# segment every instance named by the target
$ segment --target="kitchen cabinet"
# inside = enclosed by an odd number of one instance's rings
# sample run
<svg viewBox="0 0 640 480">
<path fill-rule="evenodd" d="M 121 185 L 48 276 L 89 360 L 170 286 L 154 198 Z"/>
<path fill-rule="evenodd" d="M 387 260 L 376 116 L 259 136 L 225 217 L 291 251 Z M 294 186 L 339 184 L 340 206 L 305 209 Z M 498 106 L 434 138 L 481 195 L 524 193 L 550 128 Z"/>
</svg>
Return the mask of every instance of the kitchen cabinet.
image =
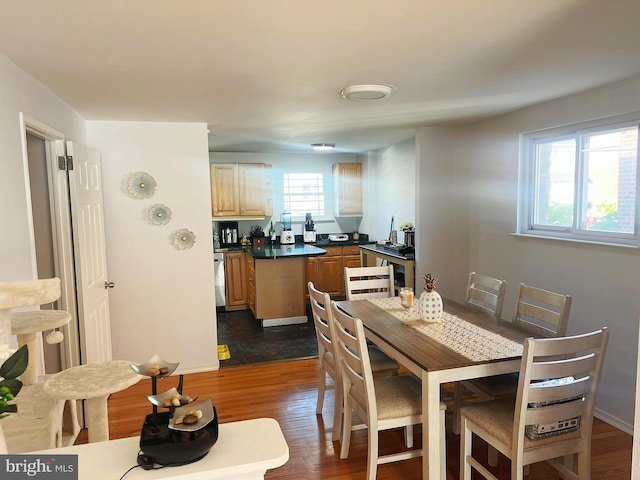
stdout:
<svg viewBox="0 0 640 480">
<path fill-rule="evenodd" d="M 212 213 L 212 217 L 261 217 L 272 214 L 272 202 L 270 166 L 257 163 L 210 163 L 210 170 Z"/>
<path fill-rule="evenodd" d="M 226 293 L 226 310 L 242 310 L 247 309 L 249 300 L 248 297 L 248 287 L 247 264 L 244 252 L 227 252 L 225 255 L 225 271 Z"/>
<path fill-rule="evenodd" d="M 334 193 L 334 216 L 338 217 L 353 216 L 363 216 L 362 193 L 362 163 L 341 163 L 333 165 Z"/>
<path fill-rule="evenodd" d="M 305 266 L 305 288 L 308 281 L 312 281 L 315 287 L 321 291 L 328 293 L 332 297 L 345 298 L 345 290 L 344 267 L 356 267 L 360 266 L 359 246 L 331 246 L 329 247 L 321 247 L 328 252 L 324 256 L 312 258 L 307 258 Z M 305 296 L 308 298 L 308 288 Z"/>
</svg>

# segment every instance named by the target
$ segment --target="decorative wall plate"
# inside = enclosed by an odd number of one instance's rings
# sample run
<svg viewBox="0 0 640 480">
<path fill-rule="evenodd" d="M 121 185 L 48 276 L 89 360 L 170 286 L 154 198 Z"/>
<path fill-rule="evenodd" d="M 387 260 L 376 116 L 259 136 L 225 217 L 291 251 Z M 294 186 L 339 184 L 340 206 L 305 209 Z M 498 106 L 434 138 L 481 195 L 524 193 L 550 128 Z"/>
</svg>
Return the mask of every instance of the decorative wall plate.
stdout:
<svg viewBox="0 0 640 480">
<path fill-rule="evenodd" d="M 187 229 L 180 229 L 174 233 L 173 238 L 173 243 L 176 248 L 182 250 L 191 248 L 195 243 L 195 234 L 191 231 Z"/>
<path fill-rule="evenodd" d="M 143 199 L 150 198 L 154 195 L 157 183 L 154 178 L 146 172 L 138 172 L 131 174 L 128 180 L 127 187 L 129 192 L 134 198 Z"/>
<path fill-rule="evenodd" d="M 155 225 L 163 225 L 167 224 L 171 220 L 172 212 L 170 208 L 165 205 L 161 204 L 155 204 L 150 207 L 148 213 L 148 217 L 151 222 Z"/>
</svg>

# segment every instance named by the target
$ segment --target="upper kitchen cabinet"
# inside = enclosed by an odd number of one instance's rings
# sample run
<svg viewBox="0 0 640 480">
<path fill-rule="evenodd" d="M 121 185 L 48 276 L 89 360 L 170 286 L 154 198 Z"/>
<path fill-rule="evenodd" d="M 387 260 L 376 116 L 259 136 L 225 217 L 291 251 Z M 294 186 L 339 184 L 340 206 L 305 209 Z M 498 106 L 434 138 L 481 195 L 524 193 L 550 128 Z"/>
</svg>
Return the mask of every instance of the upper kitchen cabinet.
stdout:
<svg viewBox="0 0 640 480">
<path fill-rule="evenodd" d="M 338 217 L 353 216 L 363 216 L 362 195 L 362 163 L 340 163 L 333 165 L 334 191 L 334 216 Z"/>
<path fill-rule="evenodd" d="M 271 184 L 270 166 L 258 163 L 210 163 L 210 169 L 212 200 L 212 217 L 262 217 L 272 214 Z"/>
</svg>

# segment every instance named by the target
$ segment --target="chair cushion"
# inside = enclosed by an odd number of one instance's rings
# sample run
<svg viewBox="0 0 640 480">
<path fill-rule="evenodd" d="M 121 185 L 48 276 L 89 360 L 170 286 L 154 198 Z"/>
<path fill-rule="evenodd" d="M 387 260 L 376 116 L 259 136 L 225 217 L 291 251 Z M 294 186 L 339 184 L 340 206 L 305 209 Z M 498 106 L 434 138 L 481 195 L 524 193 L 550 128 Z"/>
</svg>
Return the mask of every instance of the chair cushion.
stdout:
<svg viewBox="0 0 640 480">
<path fill-rule="evenodd" d="M 482 429 L 487 431 L 510 449 L 512 448 L 515 399 L 501 399 L 490 401 L 473 403 L 463 406 L 460 410 L 461 416 L 469 418 Z M 579 437 L 579 431 L 572 431 L 567 433 L 531 440 L 525 436 L 524 441 L 524 451 L 528 449 L 565 441 L 568 439 Z"/>
<path fill-rule="evenodd" d="M 398 375 L 374 380 L 377 406 L 379 419 L 394 418 L 404 416 L 421 415 L 421 384 L 413 377 L 409 375 Z"/>
</svg>

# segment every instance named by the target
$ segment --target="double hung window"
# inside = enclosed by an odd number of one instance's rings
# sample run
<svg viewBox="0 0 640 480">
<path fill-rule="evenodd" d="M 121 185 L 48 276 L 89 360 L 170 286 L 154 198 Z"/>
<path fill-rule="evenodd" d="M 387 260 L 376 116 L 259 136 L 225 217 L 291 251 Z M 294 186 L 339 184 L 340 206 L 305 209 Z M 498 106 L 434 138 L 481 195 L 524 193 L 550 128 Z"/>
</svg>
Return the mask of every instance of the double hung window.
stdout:
<svg viewBox="0 0 640 480">
<path fill-rule="evenodd" d="M 639 246 L 638 241 L 639 210 L 638 205 L 638 130 L 640 119 L 640 114 L 636 119 L 620 118 L 587 123 L 559 129 L 523 135 L 519 211 L 519 233 L 591 242 Z"/>
<path fill-rule="evenodd" d="M 325 216 L 326 208 L 326 197 L 324 175 L 320 172 L 304 172 L 300 173 L 283 173 L 283 190 L 284 210 L 291 212 L 292 217 L 304 217 L 306 213 L 311 213 L 314 218 L 320 218 Z"/>
</svg>

